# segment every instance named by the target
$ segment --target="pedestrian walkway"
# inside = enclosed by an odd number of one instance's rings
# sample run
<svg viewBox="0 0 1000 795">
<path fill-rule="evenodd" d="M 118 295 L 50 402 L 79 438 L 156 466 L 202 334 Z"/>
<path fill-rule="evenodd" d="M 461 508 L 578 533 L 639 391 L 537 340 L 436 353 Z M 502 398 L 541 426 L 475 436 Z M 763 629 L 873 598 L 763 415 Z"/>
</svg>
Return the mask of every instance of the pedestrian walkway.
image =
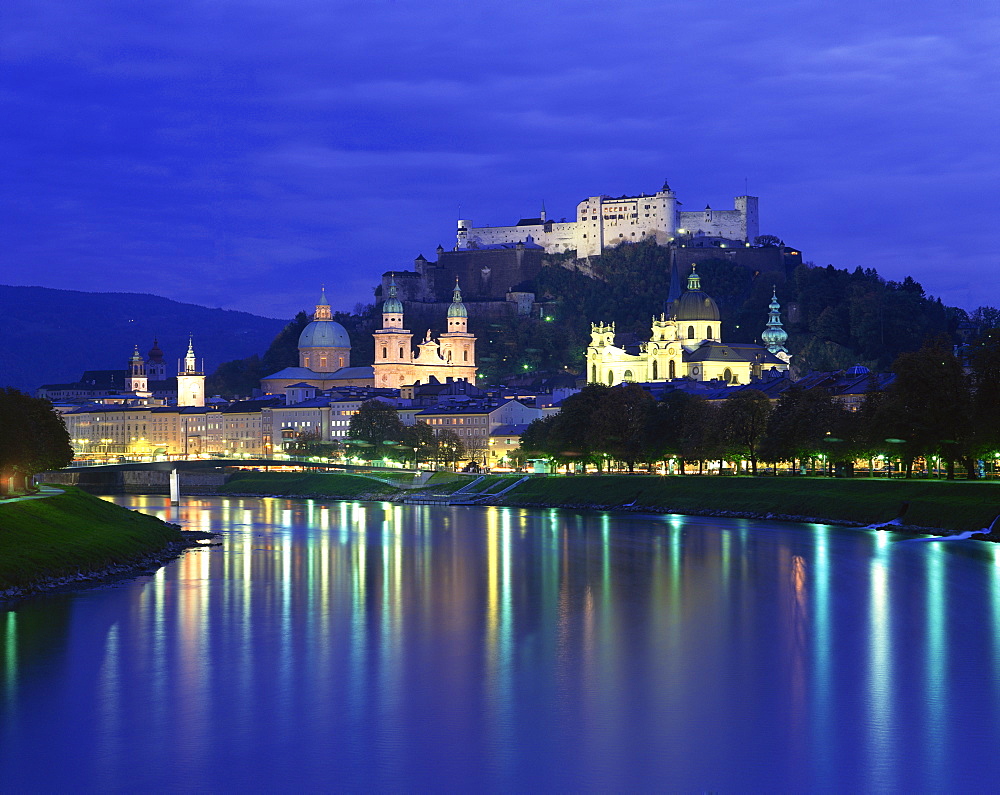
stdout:
<svg viewBox="0 0 1000 795">
<path fill-rule="evenodd" d="M 0 498 L 0 505 L 21 501 L 41 499 L 66 492 L 62 489 L 56 488 L 51 486 L 43 485 L 39 487 L 39 492 L 36 494 L 7 498 Z"/>
</svg>

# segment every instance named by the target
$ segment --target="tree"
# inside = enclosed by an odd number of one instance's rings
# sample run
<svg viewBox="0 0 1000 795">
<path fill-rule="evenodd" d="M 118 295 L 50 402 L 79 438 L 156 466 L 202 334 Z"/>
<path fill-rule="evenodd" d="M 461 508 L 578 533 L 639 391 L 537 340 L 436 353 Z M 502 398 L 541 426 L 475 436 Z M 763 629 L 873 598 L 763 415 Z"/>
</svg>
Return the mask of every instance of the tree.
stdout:
<svg viewBox="0 0 1000 795">
<path fill-rule="evenodd" d="M 952 351 L 948 339 L 939 337 L 927 343 L 918 351 L 901 354 L 892 366 L 897 378 L 889 388 L 886 400 L 882 407 L 882 426 L 889 434 L 888 439 L 896 439 L 904 462 L 907 477 L 911 477 L 914 458 L 939 454 L 946 464 L 949 479 L 954 478 L 954 462 L 960 459 L 965 461 L 968 477 L 975 478 L 975 468 L 971 453 L 973 447 L 971 415 L 972 403 L 970 392 L 961 364 Z"/>
<path fill-rule="evenodd" d="M 412 457 L 414 468 L 417 468 L 419 461 L 428 460 L 434 457 L 436 449 L 436 441 L 433 431 L 428 424 L 422 421 L 418 421 L 413 426 L 404 426 L 400 440 L 400 451 L 407 457 Z"/>
<path fill-rule="evenodd" d="M 32 397 L 13 388 L 2 388 L 0 392 L 0 460 L 0 493 L 7 494 L 28 491 L 28 480 L 38 472 L 65 467 L 72 462 L 74 453 L 64 422 L 47 399 Z"/>
<path fill-rule="evenodd" d="M 488 437 L 482 436 L 471 436 L 463 439 L 465 450 L 465 457 L 483 467 L 488 466 L 489 452 L 489 442 Z"/>
<path fill-rule="evenodd" d="M 465 447 L 462 438 L 450 428 L 446 428 L 437 435 L 437 457 L 438 461 L 446 465 L 457 466 L 458 461 L 465 457 Z"/>
<path fill-rule="evenodd" d="M 397 443 L 404 438 L 404 428 L 395 409 L 385 402 L 378 400 L 370 400 L 362 404 L 357 413 L 351 416 L 348 431 L 348 444 L 353 442 L 357 448 L 362 448 L 361 457 L 371 460 L 385 457 L 393 449 L 391 445 Z"/>
<path fill-rule="evenodd" d="M 770 403 L 766 395 L 756 389 L 745 389 L 738 392 L 724 402 L 720 409 L 719 426 L 724 444 L 735 457 L 745 458 L 750 461 L 752 474 L 757 472 L 758 446 L 764 436 L 771 411 Z"/>
<path fill-rule="evenodd" d="M 761 442 L 759 451 L 762 458 L 773 461 L 790 461 L 794 465 L 795 461 L 836 452 L 828 440 L 843 438 L 835 433 L 835 426 L 841 410 L 834 402 L 827 391 L 819 388 L 804 390 L 793 385 L 782 394 L 769 417 L 766 433 Z"/>
<path fill-rule="evenodd" d="M 971 370 L 973 447 L 977 457 L 984 458 L 1000 449 L 1000 330 L 990 329 L 977 340 L 968 353 L 968 357 Z"/>
<path fill-rule="evenodd" d="M 594 445 L 597 449 L 626 464 L 630 472 L 634 471 L 635 461 L 647 457 L 646 433 L 649 416 L 655 405 L 654 398 L 637 384 L 624 384 L 602 392 L 601 397 L 591 417 L 591 425 Z"/>
<path fill-rule="evenodd" d="M 754 246 L 761 247 L 777 247 L 785 245 L 781 239 L 774 235 L 759 235 L 754 238 L 753 242 Z"/>
<path fill-rule="evenodd" d="M 560 412 L 555 416 L 546 441 L 551 451 L 560 459 L 582 462 L 585 470 L 587 462 L 592 462 L 601 470 L 603 462 L 601 446 L 595 426 L 595 416 L 602 406 L 611 387 L 601 384 L 588 384 L 579 392 L 572 395 L 564 400 Z"/>
</svg>

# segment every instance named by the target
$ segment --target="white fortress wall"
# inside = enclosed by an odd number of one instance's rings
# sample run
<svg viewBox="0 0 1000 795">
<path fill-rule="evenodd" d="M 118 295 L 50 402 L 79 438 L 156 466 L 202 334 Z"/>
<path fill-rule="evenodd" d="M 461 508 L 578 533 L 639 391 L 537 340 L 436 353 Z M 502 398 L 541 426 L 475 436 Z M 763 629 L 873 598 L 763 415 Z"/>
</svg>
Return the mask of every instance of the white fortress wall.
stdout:
<svg viewBox="0 0 1000 795">
<path fill-rule="evenodd" d="M 577 204 L 576 222 L 546 222 L 530 225 L 498 227 L 474 227 L 472 220 L 459 220 L 456 246 L 461 250 L 473 245 L 484 246 L 524 242 L 529 235 L 550 254 L 575 249 L 579 257 L 598 255 L 605 247 L 652 238 L 659 244 L 666 244 L 682 230 L 687 233 L 752 241 L 759 233 L 757 197 L 741 196 L 735 198 L 733 210 L 678 211 L 679 204 L 673 191 L 665 187 L 654 195 L 612 198 L 607 196 L 592 196 Z"/>
</svg>

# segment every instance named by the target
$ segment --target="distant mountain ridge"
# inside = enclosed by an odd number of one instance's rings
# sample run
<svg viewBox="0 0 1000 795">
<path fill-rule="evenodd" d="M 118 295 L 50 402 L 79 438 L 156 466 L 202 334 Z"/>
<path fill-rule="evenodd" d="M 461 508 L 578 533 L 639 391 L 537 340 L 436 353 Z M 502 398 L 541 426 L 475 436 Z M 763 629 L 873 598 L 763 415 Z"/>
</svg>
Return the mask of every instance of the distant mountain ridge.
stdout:
<svg viewBox="0 0 1000 795">
<path fill-rule="evenodd" d="M 136 344 L 145 358 L 156 337 L 167 361 L 168 375 L 175 374 L 176 361 L 185 355 L 189 333 L 194 335 L 195 352 L 210 374 L 221 362 L 261 353 L 288 322 L 244 312 L 203 307 L 148 294 L 126 293 L 94 293 L 46 288 L 0 285 L 0 387 L 11 386 L 31 393 L 43 384 L 75 382 L 85 370 L 123 369 Z"/>
</svg>

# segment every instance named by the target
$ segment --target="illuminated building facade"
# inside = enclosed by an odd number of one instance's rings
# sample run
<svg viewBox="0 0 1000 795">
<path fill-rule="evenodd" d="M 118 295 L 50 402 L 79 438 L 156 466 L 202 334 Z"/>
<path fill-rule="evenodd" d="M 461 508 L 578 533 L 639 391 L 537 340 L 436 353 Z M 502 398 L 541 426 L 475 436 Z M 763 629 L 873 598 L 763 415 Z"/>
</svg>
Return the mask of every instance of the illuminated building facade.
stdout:
<svg viewBox="0 0 1000 795">
<path fill-rule="evenodd" d="M 736 196 L 733 210 L 714 210 L 709 206 L 700 211 L 683 211 L 674 192 L 666 182 L 655 194 L 613 198 L 606 196 L 589 197 L 577 204 L 576 221 L 550 222 L 544 209 L 538 218 L 523 218 L 513 227 L 475 227 L 470 219 L 458 220 L 457 250 L 530 242 L 541 245 L 549 254 L 576 250 L 577 257 L 597 256 L 607 247 L 653 239 L 662 246 L 679 237 L 701 237 L 720 238 L 745 244 L 750 243 L 759 235 L 758 198 L 750 195 Z"/>
<path fill-rule="evenodd" d="M 724 344 L 721 338 L 720 312 L 715 301 L 701 289 L 700 280 L 693 265 L 686 290 L 668 303 L 670 311 L 652 319 L 650 339 L 631 350 L 617 343 L 614 324 L 592 323 L 592 339 L 586 353 L 588 382 L 613 385 L 625 382 L 658 382 L 684 378 L 695 381 L 719 381 L 728 385 L 746 384 L 754 380 L 787 372 L 790 358 L 783 344 L 788 335 L 781 329 L 776 296 L 772 302 L 771 319 L 765 332 L 773 349 L 755 344 Z"/>
<path fill-rule="evenodd" d="M 397 296 L 395 281 L 390 279 L 388 296 L 382 307 L 383 327 L 374 331 L 375 352 L 373 369 L 375 387 L 398 388 L 405 385 L 431 383 L 433 379 L 440 383 L 451 381 L 475 381 L 477 370 L 475 356 L 476 337 L 468 331 L 468 316 L 457 281 L 454 288 L 452 302 L 447 311 L 447 331 L 434 338 L 429 331 L 415 352 L 412 341 L 413 333 L 404 327 L 403 305 Z"/>
</svg>

